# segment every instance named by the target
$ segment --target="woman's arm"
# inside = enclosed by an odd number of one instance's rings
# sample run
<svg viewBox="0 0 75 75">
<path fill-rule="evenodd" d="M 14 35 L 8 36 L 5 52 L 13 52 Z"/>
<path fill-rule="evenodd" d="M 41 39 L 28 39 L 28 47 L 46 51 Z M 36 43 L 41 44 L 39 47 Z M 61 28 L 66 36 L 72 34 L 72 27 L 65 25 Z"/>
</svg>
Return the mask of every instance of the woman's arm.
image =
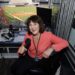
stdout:
<svg viewBox="0 0 75 75">
<path fill-rule="evenodd" d="M 28 50 L 22 45 L 21 48 L 20 46 L 17 53 L 22 55 L 22 54 L 26 53 L 24 52 Z"/>
<path fill-rule="evenodd" d="M 43 57 L 45 58 L 49 58 L 49 56 L 53 53 L 54 49 L 52 48 L 48 48 L 47 50 L 43 52 Z"/>
<path fill-rule="evenodd" d="M 55 35 L 51 33 L 51 38 L 52 46 L 51 47 L 57 52 L 59 52 L 65 48 L 69 46 L 67 45 L 69 45 L 67 40 L 63 39 L 62 38 Z"/>
<path fill-rule="evenodd" d="M 23 41 L 21 46 L 19 48 L 17 53 L 20 55 L 26 54 L 25 53 L 26 50 L 27 52 L 27 48 L 25 48 L 25 41 L 27 37 L 27 33 L 26 32 L 24 39 L 24 41 Z"/>
<path fill-rule="evenodd" d="M 43 57 L 47 58 L 54 53 L 60 52 L 62 50 L 67 47 L 68 47 L 68 42 L 66 40 L 59 37 L 51 33 L 49 34 L 52 45 L 52 46 L 48 48 L 48 49 L 43 52 Z"/>
</svg>

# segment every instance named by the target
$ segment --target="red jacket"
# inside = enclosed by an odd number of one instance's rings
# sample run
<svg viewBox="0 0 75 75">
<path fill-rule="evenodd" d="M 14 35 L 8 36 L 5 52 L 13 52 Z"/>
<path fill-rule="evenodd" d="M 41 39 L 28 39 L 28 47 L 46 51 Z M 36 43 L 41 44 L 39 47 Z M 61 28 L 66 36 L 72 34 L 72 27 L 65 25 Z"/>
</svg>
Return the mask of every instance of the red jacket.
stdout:
<svg viewBox="0 0 75 75">
<path fill-rule="evenodd" d="M 28 38 L 31 40 L 31 44 L 28 50 L 28 55 L 33 58 L 35 57 L 36 53 L 36 48 L 37 48 L 37 52 L 38 58 L 42 58 L 42 53 L 46 50 L 51 47 L 57 52 L 61 51 L 62 49 L 68 46 L 68 42 L 65 40 L 55 35 L 50 32 L 45 32 L 47 31 L 44 32 L 41 34 L 39 42 L 37 47 L 35 48 L 35 46 L 33 40 L 33 35 L 29 35 L 27 32 L 26 34 L 23 42 L 22 45 L 25 45 L 25 41 L 27 37 Z"/>
</svg>

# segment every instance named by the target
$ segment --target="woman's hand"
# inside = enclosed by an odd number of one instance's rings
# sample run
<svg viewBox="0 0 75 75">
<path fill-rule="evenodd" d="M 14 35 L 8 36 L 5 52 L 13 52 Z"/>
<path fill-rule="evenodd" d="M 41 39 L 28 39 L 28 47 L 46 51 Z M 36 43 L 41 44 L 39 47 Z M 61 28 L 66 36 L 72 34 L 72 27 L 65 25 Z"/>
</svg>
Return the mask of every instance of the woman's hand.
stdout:
<svg viewBox="0 0 75 75">
<path fill-rule="evenodd" d="M 18 50 L 18 54 L 24 54 L 26 50 L 27 52 L 27 49 L 23 46 L 21 46 Z"/>
<path fill-rule="evenodd" d="M 49 58 L 49 57 L 53 51 L 55 49 L 51 48 L 48 48 L 47 50 L 43 52 L 43 57 L 45 58 Z"/>
</svg>

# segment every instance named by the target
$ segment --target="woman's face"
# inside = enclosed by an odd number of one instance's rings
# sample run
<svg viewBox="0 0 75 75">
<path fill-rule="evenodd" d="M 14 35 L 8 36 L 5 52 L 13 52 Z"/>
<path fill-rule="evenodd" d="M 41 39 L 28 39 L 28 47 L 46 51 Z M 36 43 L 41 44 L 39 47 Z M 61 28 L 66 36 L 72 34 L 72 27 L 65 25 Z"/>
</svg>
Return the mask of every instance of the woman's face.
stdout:
<svg viewBox="0 0 75 75">
<path fill-rule="evenodd" d="M 31 33 L 34 35 L 40 34 L 39 33 L 39 24 L 37 23 L 35 23 L 31 21 L 29 24 L 29 28 Z"/>
</svg>

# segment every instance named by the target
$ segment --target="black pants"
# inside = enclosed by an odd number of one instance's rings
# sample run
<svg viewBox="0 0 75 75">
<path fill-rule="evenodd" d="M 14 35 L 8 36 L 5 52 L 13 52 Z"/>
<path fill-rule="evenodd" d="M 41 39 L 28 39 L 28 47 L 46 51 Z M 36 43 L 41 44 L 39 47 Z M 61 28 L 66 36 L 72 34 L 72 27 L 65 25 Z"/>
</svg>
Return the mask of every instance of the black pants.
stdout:
<svg viewBox="0 0 75 75">
<path fill-rule="evenodd" d="M 52 66 L 55 64 L 52 63 L 51 65 L 51 60 L 52 58 L 45 59 L 45 58 L 42 59 L 37 62 L 32 58 L 27 55 L 25 55 L 25 56 L 18 59 L 17 60 L 11 67 L 11 71 L 13 75 L 26 75 L 29 70 L 29 69 L 37 67 L 40 67 L 46 74 L 47 75 L 54 75 L 55 72 L 57 67 L 53 66 L 55 67 Z"/>
</svg>

